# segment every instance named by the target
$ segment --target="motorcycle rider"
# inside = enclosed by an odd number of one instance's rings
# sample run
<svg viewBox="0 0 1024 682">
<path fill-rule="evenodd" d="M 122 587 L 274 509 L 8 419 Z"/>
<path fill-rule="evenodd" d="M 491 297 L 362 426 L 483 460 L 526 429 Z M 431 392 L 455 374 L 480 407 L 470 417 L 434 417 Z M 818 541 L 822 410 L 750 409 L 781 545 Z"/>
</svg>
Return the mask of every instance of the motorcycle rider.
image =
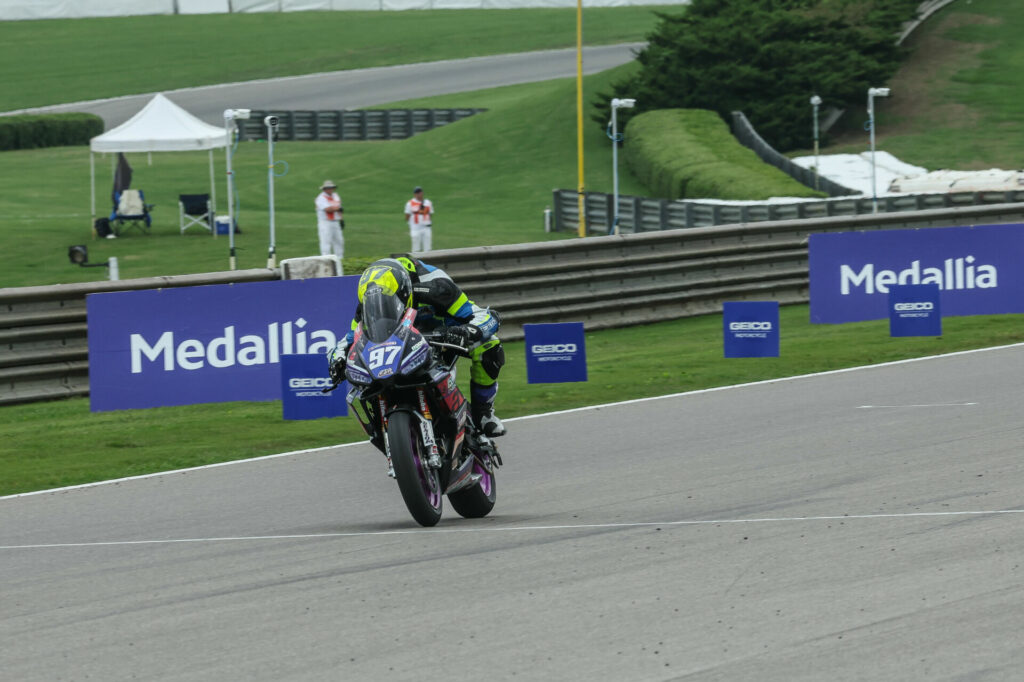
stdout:
<svg viewBox="0 0 1024 682">
<path fill-rule="evenodd" d="M 330 373 L 333 380 L 340 382 L 343 378 L 348 349 L 354 339 L 354 333 L 361 319 L 363 296 L 368 286 L 375 285 L 394 291 L 408 306 L 417 308 L 416 328 L 423 332 L 431 332 L 443 328 L 447 341 L 468 348 L 472 363 L 470 371 L 470 398 L 472 419 L 477 428 L 490 438 L 505 435 L 506 429 L 494 412 L 494 402 L 498 388 L 497 379 L 506 357 L 497 335 L 499 320 L 495 313 L 472 302 L 443 270 L 405 254 L 373 262 L 362 274 L 357 292 L 359 301 L 349 333 L 328 354 Z"/>
</svg>

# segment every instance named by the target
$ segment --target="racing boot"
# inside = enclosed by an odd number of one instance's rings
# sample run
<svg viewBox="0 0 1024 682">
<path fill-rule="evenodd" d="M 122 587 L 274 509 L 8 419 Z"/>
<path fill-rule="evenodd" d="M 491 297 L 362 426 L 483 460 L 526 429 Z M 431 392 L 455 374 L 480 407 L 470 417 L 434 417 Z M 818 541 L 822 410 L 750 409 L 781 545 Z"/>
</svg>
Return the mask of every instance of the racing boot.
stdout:
<svg viewBox="0 0 1024 682">
<path fill-rule="evenodd" d="M 494 414 L 493 403 L 478 401 L 471 404 L 471 411 L 474 424 L 483 434 L 490 438 L 498 437 L 506 434 L 506 430 L 500 419 Z"/>
</svg>

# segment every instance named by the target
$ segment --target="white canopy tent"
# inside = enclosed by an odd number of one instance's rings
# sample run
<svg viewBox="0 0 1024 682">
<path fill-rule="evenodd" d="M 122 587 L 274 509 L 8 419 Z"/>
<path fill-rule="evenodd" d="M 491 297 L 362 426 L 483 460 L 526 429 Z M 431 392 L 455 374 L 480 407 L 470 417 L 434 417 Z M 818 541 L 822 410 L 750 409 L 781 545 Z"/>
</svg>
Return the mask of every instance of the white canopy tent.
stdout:
<svg viewBox="0 0 1024 682">
<path fill-rule="evenodd" d="M 95 169 L 95 152 L 204 151 L 209 150 L 209 165 L 211 206 L 216 207 L 216 199 L 213 158 L 213 149 L 227 147 L 225 129 L 206 124 L 158 92 L 148 104 L 125 123 L 90 140 L 91 204 L 93 221 L 96 217 Z"/>
</svg>

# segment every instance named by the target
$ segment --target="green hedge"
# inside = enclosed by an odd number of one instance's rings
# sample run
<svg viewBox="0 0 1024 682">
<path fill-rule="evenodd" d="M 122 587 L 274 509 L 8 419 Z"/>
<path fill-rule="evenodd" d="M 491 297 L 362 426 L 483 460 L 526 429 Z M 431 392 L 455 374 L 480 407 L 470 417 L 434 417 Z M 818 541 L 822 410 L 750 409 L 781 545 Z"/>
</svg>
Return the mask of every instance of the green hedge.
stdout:
<svg viewBox="0 0 1024 682">
<path fill-rule="evenodd" d="M 740 144 L 715 112 L 691 109 L 664 109 L 641 114 L 631 119 L 625 130 L 623 156 L 635 176 L 649 189 L 653 196 L 667 199 L 706 198 L 741 200 L 762 200 L 777 196 L 800 197 L 823 197 L 827 195 L 807 188 L 776 168 L 761 161 L 753 151 Z"/>
<path fill-rule="evenodd" d="M 104 123 L 100 117 L 92 114 L 76 113 L 60 114 L 24 115 L 0 116 L 0 151 L 62 146 L 87 145 L 90 139 L 104 132 Z"/>
</svg>

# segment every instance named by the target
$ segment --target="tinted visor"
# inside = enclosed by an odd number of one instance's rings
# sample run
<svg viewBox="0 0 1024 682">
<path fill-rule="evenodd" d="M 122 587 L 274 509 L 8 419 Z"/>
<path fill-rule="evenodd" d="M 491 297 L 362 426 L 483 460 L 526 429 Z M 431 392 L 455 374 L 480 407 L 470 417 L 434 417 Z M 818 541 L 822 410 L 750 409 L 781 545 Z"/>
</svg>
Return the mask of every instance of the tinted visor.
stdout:
<svg viewBox="0 0 1024 682">
<path fill-rule="evenodd" d="M 385 293 L 379 286 L 371 285 L 364 294 L 362 305 L 362 320 L 368 339 L 375 343 L 380 343 L 388 339 L 397 329 L 406 309 L 404 303 L 395 295 Z"/>
</svg>

